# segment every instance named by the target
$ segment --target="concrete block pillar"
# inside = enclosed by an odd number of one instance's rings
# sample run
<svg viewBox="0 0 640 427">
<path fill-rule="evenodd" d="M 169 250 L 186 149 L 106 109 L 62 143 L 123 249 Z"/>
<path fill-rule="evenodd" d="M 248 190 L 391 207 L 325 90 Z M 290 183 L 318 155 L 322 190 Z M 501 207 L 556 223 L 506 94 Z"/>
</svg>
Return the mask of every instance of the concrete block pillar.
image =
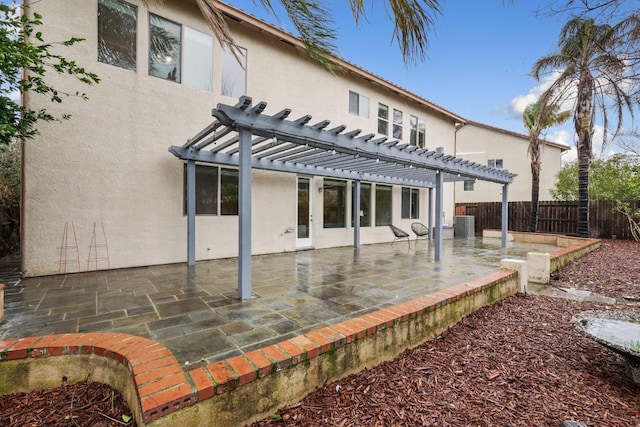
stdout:
<svg viewBox="0 0 640 427">
<path fill-rule="evenodd" d="M 533 283 L 548 284 L 550 280 L 550 253 L 530 252 L 527 255 L 527 261 L 529 273 L 529 281 Z"/>
<path fill-rule="evenodd" d="M 527 262 L 523 260 L 509 259 L 502 259 L 500 264 L 501 268 L 505 269 L 514 270 L 518 272 L 519 281 L 520 285 L 520 292 L 526 295 L 528 290 L 527 286 L 529 278 Z"/>
</svg>

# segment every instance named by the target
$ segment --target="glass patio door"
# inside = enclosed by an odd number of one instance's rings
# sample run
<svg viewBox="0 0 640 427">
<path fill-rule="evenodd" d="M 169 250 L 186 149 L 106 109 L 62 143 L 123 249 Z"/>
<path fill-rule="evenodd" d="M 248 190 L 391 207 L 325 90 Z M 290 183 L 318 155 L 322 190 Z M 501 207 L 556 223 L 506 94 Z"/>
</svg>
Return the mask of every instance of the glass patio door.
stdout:
<svg viewBox="0 0 640 427">
<path fill-rule="evenodd" d="M 297 177 L 297 216 L 296 239 L 296 248 L 312 247 L 312 234 L 311 230 L 312 222 L 311 199 L 311 178 Z"/>
</svg>

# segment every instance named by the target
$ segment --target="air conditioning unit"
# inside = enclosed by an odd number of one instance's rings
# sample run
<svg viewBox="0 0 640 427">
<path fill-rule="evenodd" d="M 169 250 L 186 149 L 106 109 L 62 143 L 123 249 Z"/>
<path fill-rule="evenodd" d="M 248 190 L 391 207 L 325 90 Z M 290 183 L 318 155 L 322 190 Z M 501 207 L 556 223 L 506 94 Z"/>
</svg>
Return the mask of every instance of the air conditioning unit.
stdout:
<svg viewBox="0 0 640 427">
<path fill-rule="evenodd" d="M 474 221 L 475 217 L 470 215 L 464 215 L 460 216 L 454 216 L 454 237 L 457 239 L 473 239 L 475 236 L 475 223 Z"/>
</svg>

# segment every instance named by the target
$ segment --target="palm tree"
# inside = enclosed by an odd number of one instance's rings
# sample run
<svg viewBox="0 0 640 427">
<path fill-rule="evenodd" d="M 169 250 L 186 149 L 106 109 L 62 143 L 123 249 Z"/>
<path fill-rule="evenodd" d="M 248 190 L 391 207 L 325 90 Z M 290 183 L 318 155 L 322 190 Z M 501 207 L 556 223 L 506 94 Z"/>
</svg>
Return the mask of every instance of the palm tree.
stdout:
<svg viewBox="0 0 640 427">
<path fill-rule="evenodd" d="M 547 92 L 547 99 L 556 96 L 564 100 L 575 99 L 573 117 L 576 136 L 575 140 L 578 153 L 579 182 L 578 233 L 580 237 L 589 237 L 589 165 L 593 156 L 592 143 L 596 112 L 602 118 L 604 129 L 603 148 L 609 140 L 609 130 L 608 109 L 612 108 L 616 114 L 617 126 L 613 133 L 614 137 L 621 131 L 623 115 L 627 110 L 633 118 L 634 109 L 638 104 L 637 84 L 640 80 L 640 73 L 628 67 L 640 67 L 637 61 L 629 62 L 626 54 L 640 44 L 640 16 L 632 15 L 616 25 L 597 25 L 593 19 L 585 18 L 574 18 L 567 22 L 561 31 L 558 44 L 559 52 L 539 59 L 532 68 L 532 75 L 539 81 L 543 72 L 549 70 L 560 74 Z"/>
<path fill-rule="evenodd" d="M 540 157 L 541 153 L 540 138 L 546 129 L 560 124 L 566 121 L 570 116 L 570 111 L 565 111 L 559 112 L 560 106 L 556 104 L 547 105 L 543 102 L 548 98 L 546 96 L 542 96 L 535 102 L 526 107 L 523 113 L 523 123 L 529 134 L 529 140 L 528 153 L 531 158 L 531 165 L 532 181 L 530 222 L 529 231 L 533 232 L 537 232 L 540 177 L 541 164 Z"/>
<path fill-rule="evenodd" d="M 333 59 L 338 51 L 333 43 L 336 33 L 330 9 L 330 2 L 326 4 L 319 0 L 279 0 L 296 30 L 309 55 L 328 70 L 336 69 L 336 65 Z M 439 0 L 387 0 L 387 6 L 393 16 L 395 26 L 393 34 L 400 47 L 405 64 L 411 64 L 425 59 L 428 43 L 428 34 L 433 28 L 436 17 L 442 13 Z M 222 46 L 237 54 L 237 47 L 216 0 L 196 0 L 199 7 L 215 36 Z M 346 0 L 351 8 L 356 24 L 366 17 L 365 0 Z M 267 11 L 275 15 L 271 0 L 258 0 Z M 165 0 L 142 0 L 146 6 L 162 4 Z"/>
</svg>

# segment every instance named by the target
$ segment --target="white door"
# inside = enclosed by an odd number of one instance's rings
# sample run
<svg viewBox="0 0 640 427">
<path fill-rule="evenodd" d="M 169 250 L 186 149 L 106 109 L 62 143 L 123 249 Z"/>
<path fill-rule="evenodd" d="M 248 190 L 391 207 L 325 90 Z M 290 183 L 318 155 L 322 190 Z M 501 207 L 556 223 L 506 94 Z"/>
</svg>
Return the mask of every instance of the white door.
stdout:
<svg viewBox="0 0 640 427">
<path fill-rule="evenodd" d="M 298 177 L 297 182 L 297 216 L 296 239 L 296 247 L 299 248 L 312 247 L 312 230 L 311 189 L 311 178 Z"/>
</svg>

